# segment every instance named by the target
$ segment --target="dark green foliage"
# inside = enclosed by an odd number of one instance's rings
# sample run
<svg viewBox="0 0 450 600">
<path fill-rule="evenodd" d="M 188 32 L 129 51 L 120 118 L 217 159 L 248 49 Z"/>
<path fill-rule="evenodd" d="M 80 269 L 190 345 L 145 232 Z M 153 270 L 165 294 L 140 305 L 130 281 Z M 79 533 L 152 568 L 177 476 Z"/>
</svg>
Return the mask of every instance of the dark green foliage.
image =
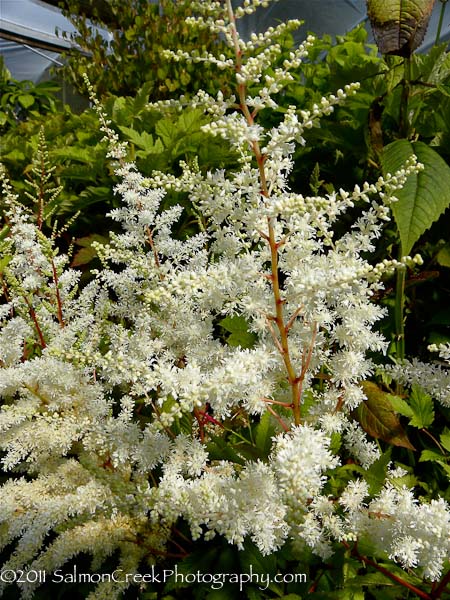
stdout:
<svg viewBox="0 0 450 600">
<path fill-rule="evenodd" d="M 3 60 L 0 56 L 0 135 L 8 131 L 19 123 L 27 119 L 50 113 L 56 113 L 58 105 L 55 94 L 59 89 L 58 84 L 51 82 L 44 82 L 36 84 L 30 81 L 18 81 L 12 78 L 9 72 L 3 65 Z"/>
<path fill-rule="evenodd" d="M 97 94 L 101 97 L 112 94 L 126 96 L 133 94 L 146 83 L 152 100 L 164 99 L 184 94 L 190 94 L 200 89 L 210 92 L 217 92 L 225 82 L 219 71 L 203 64 L 174 63 L 162 55 L 164 50 L 181 49 L 188 52 L 195 50 L 201 53 L 213 50 L 220 44 L 220 52 L 226 53 L 227 49 L 205 29 L 186 26 L 185 19 L 193 14 L 189 0 L 161 0 L 157 4 L 144 0 L 133 0 L 129 1 L 111 0 L 107 3 L 81 0 L 68 0 L 60 3 L 64 13 L 73 23 L 79 32 L 71 38 L 83 50 L 83 54 L 67 54 L 67 66 L 63 68 L 64 73 L 81 92 L 86 93 L 83 78 L 85 72 L 95 85 Z M 112 38 L 106 42 L 96 27 L 110 32 Z"/>
</svg>

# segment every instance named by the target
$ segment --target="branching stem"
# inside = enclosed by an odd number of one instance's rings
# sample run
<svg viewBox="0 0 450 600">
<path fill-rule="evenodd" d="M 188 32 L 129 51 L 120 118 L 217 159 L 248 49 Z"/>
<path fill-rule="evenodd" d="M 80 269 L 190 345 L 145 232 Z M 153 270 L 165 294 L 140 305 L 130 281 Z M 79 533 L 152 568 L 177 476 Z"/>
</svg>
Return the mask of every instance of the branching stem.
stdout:
<svg viewBox="0 0 450 600">
<path fill-rule="evenodd" d="M 287 373 L 288 382 L 291 388 L 293 417 L 296 425 L 301 423 L 301 387 L 305 373 L 302 368 L 302 376 L 297 377 L 291 358 L 288 340 L 288 332 L 300 311 L 285 324 L 283 305 L 285 301 L 282 297 L 279 273 L 279 247 L 285 241 L 277 242 L 274 228 L 275 217 L 267 217 L 267 233 L 261 233 L 262 237 L 266 240 L 270 248 L 271 260 L 271 279 L 273 291 L 276 315 L 273 319 L 276 324 L 279 335 L 274 334 L 273 328 L 269 327 L 273 338 L 283 360 Z M 264 165 L 266 157 L 262 152 L 258 140 L 251 143 L 258 168 L 260 181 L 261 193 L 266 199 L 270 197 Z M 242 53 L 239 43 L 235 18 L 230 0 L 226 0 L 227 7 L 236 58 L 236 73 L 240 74 L 242 67 Z M 254 124 L 254 116 L 247 105 L 246 96 L 246 84 L 240 81 L 238 82 L 239 107 L 250 127 Z"/>
</svg>

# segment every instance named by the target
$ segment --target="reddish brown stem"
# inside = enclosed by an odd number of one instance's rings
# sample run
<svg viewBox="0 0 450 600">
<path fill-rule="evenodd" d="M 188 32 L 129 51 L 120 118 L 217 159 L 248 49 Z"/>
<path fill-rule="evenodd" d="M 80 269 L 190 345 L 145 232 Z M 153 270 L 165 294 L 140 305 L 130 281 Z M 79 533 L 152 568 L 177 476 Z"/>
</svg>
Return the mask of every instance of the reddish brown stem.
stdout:
<svg viewBox="0 0 450 600">
<path fill-rule="evenodd" d="M 271 407 L 272 406 L 267 406 L 267 409 L 277 420 L 278 421 L 285 432 L 289 432 L 291 430 L 290 429 L 282 419 Z"/>
<path fill-rule="evenodd" d="M 164 276 L 161 271 L 161 267 L 158 254 L 154 243 L 153 236 L 151 229 L 147 225 L 146 230 L 147 238 L 149 242 L 150 247 L 153 253 L 155 264 L 159 272 L 159 276 L 162 281 L 164 277 Z"/>
<path fill-rule="evenodd" d="M 200 411 L 196 406 L 193 411 L 193 413 L 197 421 L 199 428 L 199 432 L 200 442 L 204 444 L 205 438 L 205 434 L 204 419 Z"/>
<path fill-rule="evenodd" d="M 286 239 L 277 242 L 275 234 L 274 217 L 268 217 L 267 222 L 268 234 L 260 232 L 262 238 L 266 240 L 270 248 L 271 260 L 271 277 L 276 313 L 274 319 L 279 335 L 275 335 L 268 319 L 270 331 L 286 368 L 288 381 L 291 388 L 293 417 L 296 425 L 301 423 L 301 386 L 305 374 L 302 370 L 302 376 L 297 377 L 290 355 L 288 339 L 288 332 L 291 325 L 285 325 L 283 307 L 285 301 L 282 297 L 279 274 L 278 257 L 279 249 Z M 259 173 L 261 191 L 261 195 L 268 199 L 270 195 L 264 165 L 266 157 L 262 152 L 258 141 L 253 141 L 251 145 L 256 161 Z M 239 75 L 242 70 L 242 57 L 231 0 L 226 0 L 236 58 L 236 71 Z M 250 127 L 254 124 L 254 116 L 247 105 L 246 98 L 247 92 L 245 83 L 241 82 L 238 85 L 239 107 Z"/>
<path fill-rule="evenodd" d="M 53 280 L 55 287 L 56 296 L 57 304 L 57 315 L 58 321 L 62 329 L 65 326 L 62 309 L 62 303 L 59 288 L 59 279 L 57 273 L 55 263 L 53 257 L 51 260 Z"/>
<path fill-rule="evenodd" d="M 39 338 L 40 344 L 42 349 L 46 349 L 46 343 L 41 329 L 38 321 L 36 313 L 29 300 L 24 296 L 23 297 L 28 307 L 30 316 L 34 324 L 37 333 Z"/>
<path fill-rule="evenodd" d="M 399 584 L 414 593 L 419 597 L 425 600 L 433 600 L 433 596 L 431 596 L 426 592 L 420 589 L 398 576 L 390 572 L 389 570 L 373 561 L 367 557 L 361 554 L 360 555 L 355 546 L 351 550 L 351 555 L 364 564 L 370 565 L 371 566 L 393 581 Z M 346 542 L 342 542 L 344 546 L 348 549 L 350 549 L 350 545 Z M 436 595 L 435 598 L 439 598 Z"/>
<path fill-rule="evenodd" d="M 439 599 L 446 590 L 447 587 L 450 583 L 450 567 L 449 570 L 442 578 L 435 590 L 432 591 L 431 596 L 432 599 L 435 600 Z"/>
</svg>

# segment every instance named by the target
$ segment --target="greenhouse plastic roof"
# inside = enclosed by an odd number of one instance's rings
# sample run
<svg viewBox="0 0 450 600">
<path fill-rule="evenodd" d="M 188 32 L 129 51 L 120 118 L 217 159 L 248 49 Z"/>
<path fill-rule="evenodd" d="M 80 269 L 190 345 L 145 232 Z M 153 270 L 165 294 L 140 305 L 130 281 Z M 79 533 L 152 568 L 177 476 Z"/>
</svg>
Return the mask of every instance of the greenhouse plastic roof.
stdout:
<svg viewBox="0 0 450 600">
<path fill-rule="evenodd" d="M 63 30 L 69 33 L 74 31 L 72 24 L 64 18 L 59 10 L 40 0 L 0 0 L 0 51 L 12 76 L 20 80 L 27 79 L 39 81 L 48 67 L 53 63 L 58 63 L 58 56 L 61 51 L 70 47 L 72 43 L 61 36 Z M 333 35 L 343 34 L 365 21 L 372 41 L 373 37 L 367 20 L 365 0 L 280 0 L 270 5 L 268 9 L 261 9 L 241 22 L 241 33 L 246 37 L 253 31 L 261 31 L 283 20 L 291 18 L 300 18 L 305 22 L 296 35 L 296 41 L 303 39 L 308 31 L 320 35 L 327 33 Z M 426 50 L 434 44 L 442 2 L 437 0 L 421 50 Z M 450 41 L 450 8 L 447 6 L 441 34 L 441 41 Z M 148 0 L 153 3 L 158 0 Z"/>
</svg>

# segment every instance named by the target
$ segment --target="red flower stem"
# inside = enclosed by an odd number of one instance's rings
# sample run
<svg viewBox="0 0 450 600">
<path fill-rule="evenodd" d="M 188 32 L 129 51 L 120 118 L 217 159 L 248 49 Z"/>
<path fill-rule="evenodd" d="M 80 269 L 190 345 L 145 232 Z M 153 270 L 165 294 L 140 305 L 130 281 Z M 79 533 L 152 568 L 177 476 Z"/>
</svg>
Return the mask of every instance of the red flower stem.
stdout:
<svg viewBox="0 0 450 600">
<path fill-rule="evenodd" d="M 52 257 L 51 261 L 53 277 L 53 281 L 55 286 L 57 305 L 57 315 L 58 321 L 62 329 L 65 326 L 62 309 L 62 303 L 58 285 L 59 285 L 59 281 L 54 260 Z"/>
<path fill-rule="evenodd" d="M 441 596 L 445 591 L 447 587 L 450 583 L 450 568 L 449 571 L 443 576 L 436 589 L 432 592 L 431 597 L 431 598 L 435 599 L 439 599 Z"/>
<path fill-rule="evenodd" d="M 359 553 L 355 547 L 351 549 L 351 554 L 358 560 L 363 563 L 371 566 L 380 572 L 387 577 L 399 584 L 408 589 L 419 597 L 425 600 L 433 600 L 433 597 L 426 592 L 420 589 L 398 576 L 390 572 L 389 570 L 373 561 L 367 557 L 359 554 Z M 342 542 L 344 546 L 348 549 L 350 549 L 349 543 Z M 439 596 L 435 596 L 436 598 Z"/>
<path fill-rule="evenodd" d="M 276 242 L 274 224 L 274 217 L 267 217 L 268 233 L 263 235 L 270 247 L 271 261 L 271 276 L 275 305 L 275 315 L 272 320 L 276 323 L 279 333 L 279 339 L 277 345 L 285 365 L 292 396 L 292 407 L 295 425 L 301 424 L 301 386 L 304 376 L 298 378 L 291 360 L 288 339 L 289 328 L 285 324 L 283 310 L 284 301 L 282 297 L 279 277 L 278 252 L 280 245 L 284 242 Z M 252 141 L 252 147 L 259 171 L 261 190 L 261 194 L 266 198 L 270 198 L 264 166 L 265 158 L 257 141 Z M 242 52 L 239 45 L 235 18 L 230 0 L 226 0 L 228 15 L 230 21 L 236 59 L 236 72 L 240 74 L 242 67 Z M 246 84 L 240 82 L 238 85 L 239 107 L 250 126 L 254 124 L 254 119 L 246 101 Z"/>
<path fill-rule="evenodd" d="M 38 321 L 36 313 L 30 302 L 26 297 L 27 296 L 23 296 L 24 299 L 28 307 L 30 316 L 33 322 L 40 341 L 41 348 L 44 349 L 46 348 L 46 343 L 41 329 Z"/>
</svg>

